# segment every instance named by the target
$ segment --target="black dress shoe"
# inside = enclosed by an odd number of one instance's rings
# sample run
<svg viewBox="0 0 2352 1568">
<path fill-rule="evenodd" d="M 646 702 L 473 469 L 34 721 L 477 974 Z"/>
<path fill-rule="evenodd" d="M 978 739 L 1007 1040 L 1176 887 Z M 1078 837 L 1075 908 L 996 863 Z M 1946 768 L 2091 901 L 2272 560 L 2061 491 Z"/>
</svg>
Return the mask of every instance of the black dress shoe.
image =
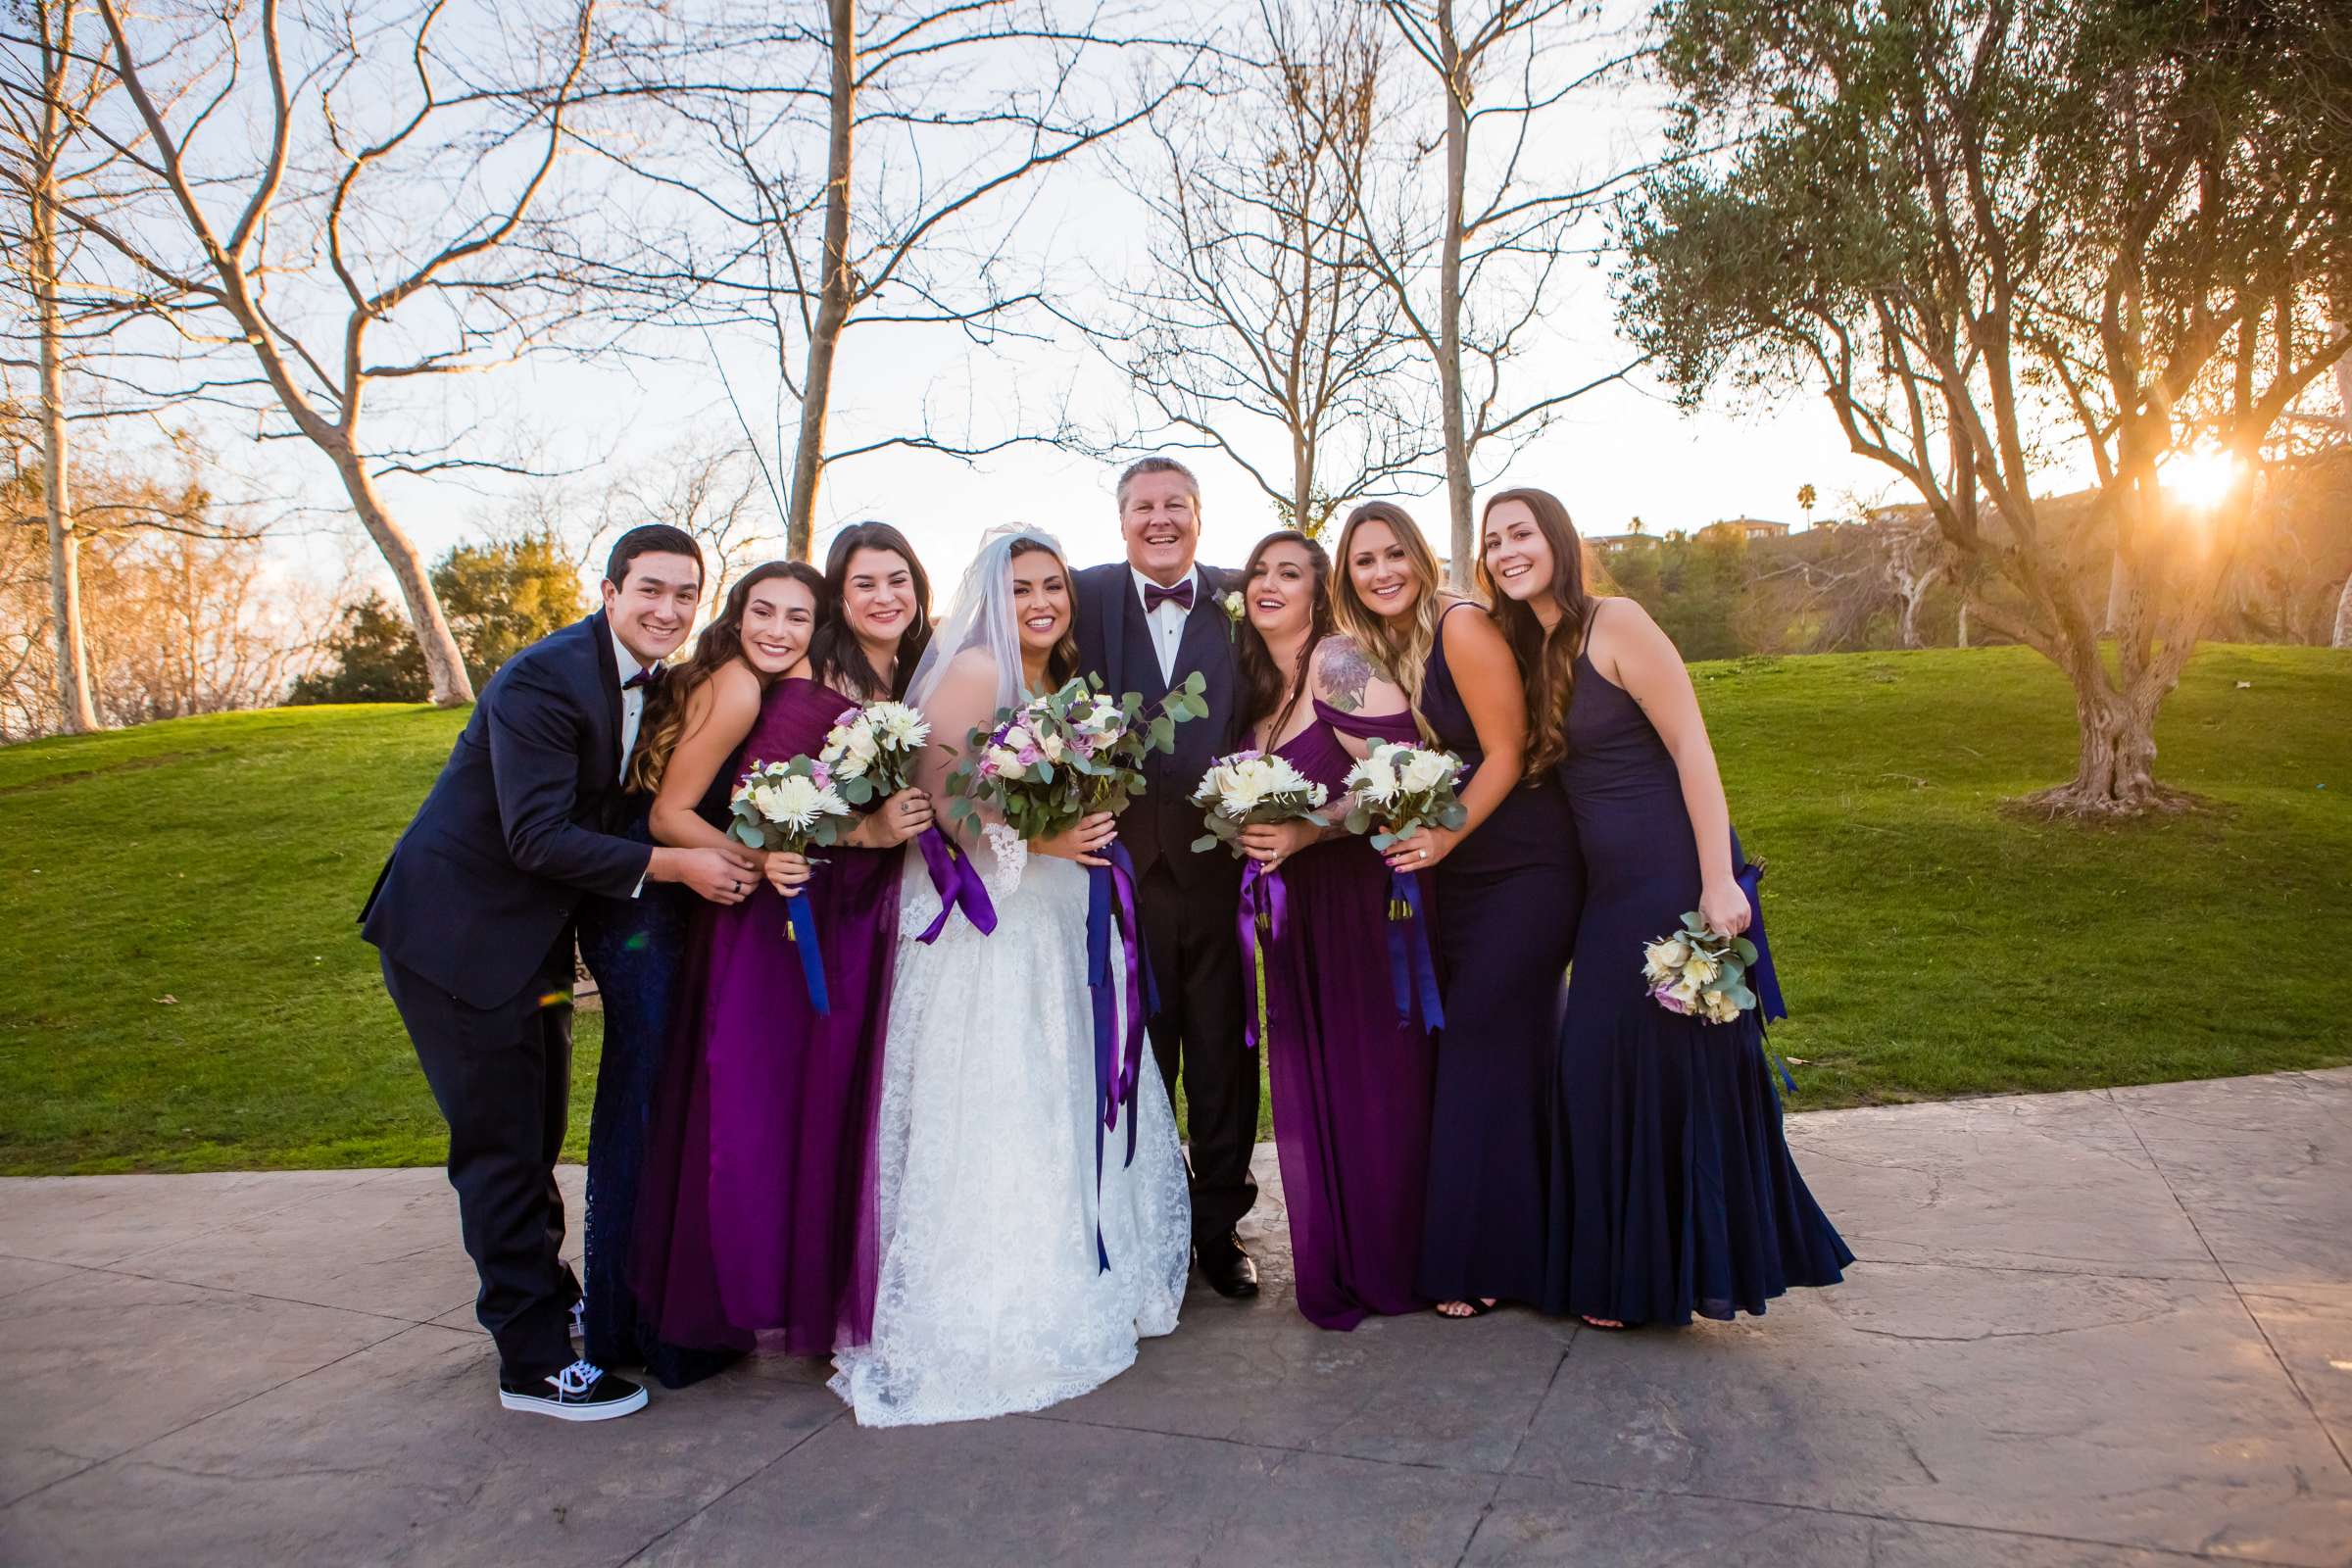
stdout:
<svg viewBox="0 0 2352 1568">
<path fill-rule="evenodd" d="M 1253 1260 L 1234 1235 L 1216 1241 L 1197 1243 L 1196 1257 L 1203 1278 L 1218 1295 L 1231 1298 L 1255 1298 L 1259 1290 L 1257 1271 Z"/>
</svg>

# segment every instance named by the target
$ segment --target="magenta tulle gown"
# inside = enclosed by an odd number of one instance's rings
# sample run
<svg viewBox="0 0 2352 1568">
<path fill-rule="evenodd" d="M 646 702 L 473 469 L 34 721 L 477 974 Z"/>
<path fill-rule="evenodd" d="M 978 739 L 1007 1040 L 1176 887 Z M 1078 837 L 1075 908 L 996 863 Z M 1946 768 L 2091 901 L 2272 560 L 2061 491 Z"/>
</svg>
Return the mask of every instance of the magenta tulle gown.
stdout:
<svg viewBox="0 0 2352 1568">
<path fill-rule="evenodd" d="M 642 1311 L 664 1343 L 818 1355 L 864 1341 L 871 1327 L 876 1271 L 873 1139 L 897 936 L 902 850 L 824 850 L 803 894 L 814 913 L 831 1013 L 815 1013 L 781 897 L 763 882 L 741 906 L 699 906 L 678 999 L 678 1012 L 654 1108 L 652 1142 L 641 1189 L 629 1278 Z M 810 679 L 778 681 L 744 748 L 745 767 L 815 753 L 851 700 Z"/>
<path fill-rule="evenodd" d="M 1280 929 L 1265 943 L 1267 1066 L 1300 1312 L 1323 1329 L 1350 1330 L 1368 1313 L 1396 1314 L 1429 1304 L 1413 1288 L 1421 1254 L 1435 1046 L 1420 1016 L 1398 1016 L 1390 970 L 1389 870 L 1366 839 L 1352 836 L 1321 842 L 1292 857 L 1280 869 L 1284 906 Z M 1333 727 L 1377 739 L 1412 741 L 1411 715 L 1372 718 L 1343 713 L 1317 702 L 1317 720 L 1275 752 L 1337 798 L 1352 760 Z"/>
</svg>

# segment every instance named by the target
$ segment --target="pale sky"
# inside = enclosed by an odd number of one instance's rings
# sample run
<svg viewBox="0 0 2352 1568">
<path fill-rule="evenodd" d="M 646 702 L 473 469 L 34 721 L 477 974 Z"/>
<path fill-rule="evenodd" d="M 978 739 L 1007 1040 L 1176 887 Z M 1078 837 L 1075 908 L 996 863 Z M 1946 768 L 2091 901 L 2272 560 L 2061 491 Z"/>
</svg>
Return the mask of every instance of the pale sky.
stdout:
<svg viewBox="0 0 2352 1568">
<path fill-rule="evenodd" d="M 1816 515 L 1838 515 L 1849 491 L 1874 501 L 1890 490 L 1887 474 L 1852 456 L 1819 396 L 1794 397 L 1774 408 L 1680 413 L 1652 381 L 1637 378 L 1576 400 L 1491 483 L 1537 483 L 1560 494 L 1588 533 L 1621 532 L 1639 514 L 1654 533 L 1745 514 L 1802 523 L 1795 493 L 1809 482 L 1821 496 Z M 565 484 L 582 530 L 592 523 L 600 490 L 699 435 L 741 436 L 711 363 L 719 353 L 782 484 L 786 482 L 772 440 L 778 382 L 760 339 L 677 332 L 643 334 L 632 353 L 590 361 L 555 356 L 439 386 L 442 423 L 483 425 L 545 467 L 584 470 Z M 969 464 L 891 450 L 830 468 L 818 502 L 816 555 L 839 524 L 874 516 L 907 531 L 945 595 L 985 527 L 1015 518 L 1055 531 L 1079 565 L 1119 554 L 1110 494 L 1116 464 L 1038 446 L 1018 446 Z M 830 432 L 837 448 L 912 426 L 927 404 L 950 426 L 1002 427 L 1007 410 L 1069 407 L 1098 433 L 1133 428 L 1124 380 L 1075 335 L 990 351 L 949 338 L 869 329 L 849 334 L 840 366 Z M 1057 171 L 1025 210 L 1012 248 L 1051 270 L 1061 305 L 1083 316 L 1102 301 L 1096 279 L 1134 274 L 1145 237 L 1136 204 L 1101 161 Z M 1518 401 L 1586 381 L 1630 357 L 1614 331 L 1605 270 L 1578 263 L 1562 269 L 1516 373 Z M 515 482 L 476 473 L 385 481 L 396 517 L 429 556 L 500 526 Z M 1209 452 L 1182 453 L 1203 478 L 1204 561 L 1236 564 L 1273 520 L 1272 510 L 1239 468 Z M 322 457 L 298 440 L 253 444 L 251 420 L 216 426 L 213 447 L 226 469 L 265 472 L 268 486 L 336 510 L 341 494 Z M 1549 125 L 1554 165 L 1564 176 L 1643 144 L 1655 117 L 1632 96 L 1610 96 Z M 281 545 L 285 561 L 317 569 L 343 547 L 317 534 Z M 1444 496 L 1403 498 L 1443 549 Z M 379 408 L 376 448 L 400 433 Z"/>
</svg>

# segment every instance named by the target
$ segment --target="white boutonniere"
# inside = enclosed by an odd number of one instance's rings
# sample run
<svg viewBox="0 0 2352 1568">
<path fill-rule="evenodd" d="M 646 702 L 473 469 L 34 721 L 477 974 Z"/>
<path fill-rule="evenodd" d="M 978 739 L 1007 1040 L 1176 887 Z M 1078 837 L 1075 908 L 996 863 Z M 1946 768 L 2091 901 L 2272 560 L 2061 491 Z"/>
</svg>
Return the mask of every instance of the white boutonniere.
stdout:
<svg viewBox="0 0 2352 1568">
<path fill-rule="evenodd" d="M 1247 611 L 1243 593 L 1238 590 L 1231 590 L 1220 597 L 1219 603 L 1230 622 L 1237 627 L 1245 618 Z"/>
</svg>

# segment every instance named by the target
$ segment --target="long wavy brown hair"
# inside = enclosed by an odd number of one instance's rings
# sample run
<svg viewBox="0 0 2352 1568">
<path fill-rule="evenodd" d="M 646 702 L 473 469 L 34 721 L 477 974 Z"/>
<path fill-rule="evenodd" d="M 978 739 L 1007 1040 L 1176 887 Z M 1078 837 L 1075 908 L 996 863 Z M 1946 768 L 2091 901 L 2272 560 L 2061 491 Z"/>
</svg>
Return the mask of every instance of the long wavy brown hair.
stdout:
<svg viewBox="0 0 2352 1568">
<path fill-rule="evenodd" d="M 725 664 L 743 655 L 742 622 L 753 589 L 783 577 L 799 582 L 810 592 L 815 621 L 822 624 L 830 602 L 825 577 L 809 564 L 798 562 L 768 562 L 752 569 L 734 582 L 718 614 L 702 629 L 692 654 L 677 665 L 669 666 L 650 689 L 640 723 L 640 739 L 624 780 L 629 791 L 650 794 L 656 792 L 684 733 L 692 696 Z M 762 689 L 772 684 L 772 677 L 760 674 Z"/>
<path fill-rule="evenodd" d="M 1429 659 L 1437 646 L 1440 620 L 1446 605 L 1436 556 L 1416 523 L 1402 508 L 1389 502 L 1369 502 L 1352 509 L 1344 522 L 1334 554 L 1338 566 L 1333 597 L 1338 624 L 1367 653 L 1385 676 L 1405 692 L 1416 727 L 1424 740 L 1434 745 L 1437 737 L 1421 707 Z M 1370 609 L 1356 592 L 1348 564 L 1357 529 L 1369 522 L 1385 523 L 1403 547 L 1420 588 L 1409 626 L 1401 634 L 1392 628 L 1389 618 Z"/>
<path fill-rule="evenodd" d="M 1266 535 L 1252 548 L 1241 574 L 1240 590 L 1246 597 L 1263 557 L 1271 547 L 1285 543 L 1302 548 L 1308 558 L 1312 569 L 1313 592 L 1307 635 L 1292 670 L 1279 667 L 1263 636 L 1245 614 L 1236 644 L 1245 729 L 1255 724 L 1261 716 L 1274 715 L 1268 741 L 1278 741 L 1304 694 L 1315 649 L 1336 630 L 1331 590 L 1332 561 L 1326 549 L 1302 531 L 1286 527 Z"/>
<path fill-rule="evenodd" d="M 828 590 L 827 613 L 813 640 L 809 656 L 816 677 L 849 697 L 902 699 L 931 638 L 931 589 L 927 572 L 904 534 L 895 525 L 867 520 L 843 529 L 830 546 L 824 575 Z M 893 676 L 886 689 L 841 608 L 850 561 L 861 549 L 897 554 L 907 565 L 914 599 L 913 618 L 899 640 Z"/>
<path fill-rule="evenodd" d="M 1575 665 L 1595 602 L 1588 587 L 1583 543 L 1563 503 L 1546 490 L 1519 486 L 1489 496 L 1481 513 L 1481 546 L 1475 577 L 1513 652 L 1524 682 L 1529 739 L 1525 773 L 1532 778 L 1558 762 L 1566 751 L 1565 722 L 1575 677 Z M 1528 508 L 1551 552 L 1552 569 L 1547 591 L 1561 613 L 1548 633 L 1531 606 L 1502 594 L 1490 573 L 1482 544 L 1488 521 L 1496 506 L 1514 501 Z"/>
<path fill-rule="evenodd" d="M 1076 634 L 1077 616 L 1077 585 L 1065 560 L 1051 546 L 1035 536 L 1024 534 L 1011 541 L 1008 551 L 1007 564 L 1032 553 L 1043 553 L 1053 558 L 1060 567 L 1070 607 L 1070 613 L 1063 633 L 1047 657 L 1047 676 L 1050 686 L 1056 688 L 1076 675 L 1079 665 L 1079 652 Z"/>
</svg>

